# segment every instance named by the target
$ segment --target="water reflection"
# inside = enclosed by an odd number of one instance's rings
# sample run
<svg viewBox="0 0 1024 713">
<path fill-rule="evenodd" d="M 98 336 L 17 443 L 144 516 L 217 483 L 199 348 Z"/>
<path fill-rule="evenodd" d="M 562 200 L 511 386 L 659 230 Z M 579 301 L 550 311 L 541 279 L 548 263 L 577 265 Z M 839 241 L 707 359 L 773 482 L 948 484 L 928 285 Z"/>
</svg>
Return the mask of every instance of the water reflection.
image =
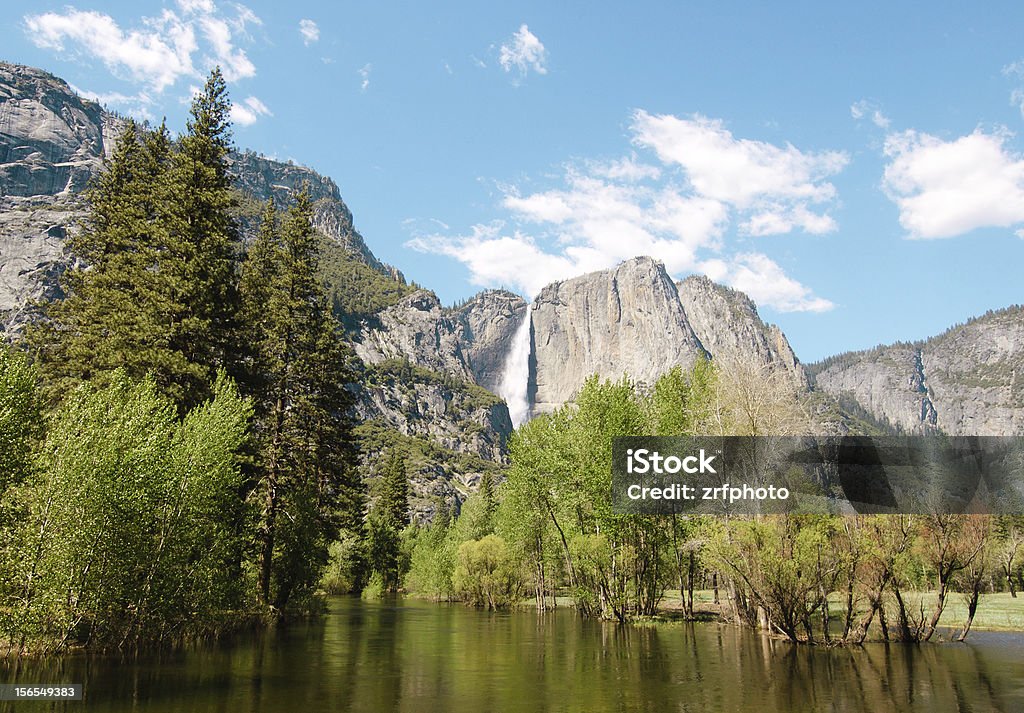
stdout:
<svg viewBox="0 0 1024 713">
<path fill-rule="evenodd" d="M 837 649 L 798 647 L 723 625 L 623 626 L 579 619 L 570 609 L 539 616 L 531 612 L 491 615 L 460 607 L 414 602 L 369 603 L 338 598 L 325 622 L 291 627 L 221 645 L 124 662 L 115 658 L 81 657 L 4 669 L 3 680 L 84 682 L 86 703 L 0 705 L 0 710 L 115 711 L 252 711 L 256 713 L 313 713 L 317 711 L 674 711 L 850 711 L 1024 711 L 1024 635 L 980 634 L 969 644 L 882 645 Z"/>
</svg>

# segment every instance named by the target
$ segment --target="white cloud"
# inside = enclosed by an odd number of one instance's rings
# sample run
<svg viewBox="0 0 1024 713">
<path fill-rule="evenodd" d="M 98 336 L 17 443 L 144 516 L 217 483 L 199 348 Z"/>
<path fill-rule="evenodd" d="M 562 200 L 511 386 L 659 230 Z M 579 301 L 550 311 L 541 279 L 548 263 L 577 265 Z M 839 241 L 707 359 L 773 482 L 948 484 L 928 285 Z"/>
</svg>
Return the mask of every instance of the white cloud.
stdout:
<svg viewBox="0 0 1024 713">
<path fill-rule="evenodd" d="M 745 251 L 730 254 L 726 244 L 729 226 L 735 222 L 741 233 L 829 232 L 837 227 L 830 216 L 809 210 L 809 204 L 834 201 L 835 189 L 819 180 L 822 173 L 838 171 L 846 159 L 828 154 L 805 154 L 790 146 L 782 149 L 766 144 L 723 137 L 721 129 L 701 133 L 696 139 L 687 139 L 688 159 L 699 156 L 695 164 L 679 160 L 676 125 L 669 126 L 667 135 L 656 134 L 644 119 L 656 119 L 640 112 L 633 129 L 635 145 L 653 149 L 654 163 L 635 153 L 614 161 L 586 161 L 566 168 L 561 187 L 523 194 L 515 186 L 504 188 L 500 207 L 508 214 L 505 219 L 474 226 L 468 234 L 452 236 L 449 231 L 419 233 L 407 244 L 414 249 L 450 256 L 466 264 L 474 283 L 485 286 L 515 286 L 531 298 L 548 282 L 610 267 L 638 255 L 649 255 L 664 262 L 668 271 L 677 276 L 702 271 L 739 289 L 745 289 L 760 303 L 784 311 L 823 311 L 833 305 L 787 275 L 767 255 Z M 784 165 L 771 174 L 763 164 L 779 161 Z M 733 181 L 728 190 L 721 188 L 729 178 Z M 709 121 L 700 119 L 698 130 Z"/>
<path fill-rule="evenodd" d="M 177 4 L 183 13 L 210 13 L 214 12 L 214 7 L 213 0 L 177 0 Z"/>
<path fill-rule="evenodd" d="M 866 117 L 876 126 L 884 130 L 888 129 L 891 123 L 888 117 L 886 117 L 876 105 L 866 100 L 861 100 L 851 105 L 850 109 L 851 117 L 858 121 Z"/>
<path fill-rule="evenodd" d="M 151 21 L 147 30 L 123 31 L 111 17 L 94 11 L 80 11 L 70 8 L 64 14 L 52 13 L 26 17 L 25 22 L 30 38 L 37 47 L 64 51 L 66 41 L 78 45 L 88 54 L 97 57 L 116 75 L 126 75 L 131 79 L 145 83 L 158 93 L 173 84 L 182 76 L 191 76 L 197 73 L 192 63 L 192 55 L 197 48 L 194 30 L 169 11 L 156 21 Z"/>
<path fill-rule="evenodd" d="M 635 153 L 627 157 L 608 162 L 595 162 L 590 165 L 590 170 L 596 175 L 615 180 L 620 179 L 630 181 L 639 181 L 647 179 L 656 180 L 660 177 L 661 171 L 658 167 L 640 162 Z"/>
<path fill-rule="evenodd" d="M 62 13 L 52 12 L 26 16 L 24 20 L 27 36 L 37 47 L 63 52 L 72 52 L 99 59 L 117 77 L 142 84 L 149 93 L 158 94 L 182 79 L 194 80 L 215 64 L 221 65 L 228 82 L 253 76 L 256 70 L 244 50 L 236 46 L 237 37 L 245 35 L 247 24 L 261 24 L 259 18 L 245 5 L 230 3 L 232 12 L 224 14 L 212 0 L 177 0 L 178 12 L 165 8 L 159 16 L 142 18 L 136 28 L 122 28 L 111 16 L 95 11 L 81 11 L 69 6 Z M 204 55 L 198 67 L 195 55 L 201 51 Z"/>
<path fill-rule="evenodd" d="M 913 130 L 891 134 L 886 139 L 884 151 L 889 160 L 884 172 L 884 189 L 899 208 L 899 221 L 912 238 L 945 238 L 963 234 L 982 227 L 1010 227 L 1024 222 L 1024 158 L 1005 147 L 1009 132 L 986 133 L 980 130 L 950 141 Z"/>
<path fill-rule="evenodd" d="M 370 76 L 372 69 L 372 64 L 368 63 L 357 71 L 361 78 L 360 90 L 365 92 L 368 88 L 370 84 Z"/>
<path fill-rule="evenodd" d="M 472 283 L 482 286 L 506 285 L 520 287 L 529 295 L 536 295 L 543 286 L 553 281 L 573 276 L 582 272 L 570 257 L 547 252 L 529 236 L 515 230 L 509 235 L 502 234 L 503 223 L 497 222 L 487 225 L 474 225 L 469 236 L 451 237 L 436 235 L 419 236 L 409 241 L 408 245 L 417 250 L 445 255 L 457 259 L 470 269 Z"/>
<path fill-rule="evenodd" d="M 653 149 L 664 163 L 677 164 L 683 168 L 695 191 L 702 195 L 724 201 L 739 207 L 746 207 L 760 199 L 789 199 L 812 202 L 831 200 L 835 195 L 835 187 L 821 179 L 841 170 L 849 160 L 843 152 L 804 153 L 789 144 L 781 148 L 765 142 L 734 138 L 721 121 L 697 115 L 688 120 L 669 115 L 653 115 L 641 110 L 635 113 L 633 127 L 635 144 Z"/>
<path fill-rule="evenodd" d="M 218 64 L 222 69 L 225 80 L 231 82 L 255 76 L 256 72 L 255 66 L 249 59 L 245 51 L 234 46 L 232 28 L 226 20 L 209 15 L 204 15 L 197 20 L 204 35 L 212 47 L 214 53 L 208 56 L 208 64 Z"/>
<path fill-rule="evenodd" d="M 715 278 L 750 296 L 756 303 L 770 305 L 782 312 L 794 312 L 803 311 L 820 312 L 832 309 L 835 305 L 828 300 L 813 295 L 810 289 L 787 276 L 779 265 L 763 254 L 755 253 L 744 253 L 735 256 L 730 265 L 719 263 L 711 267 L 717 274 Z"/>
<path fill-rule="evenodd" d="M 316 22 L 310 19 L 302 19 L 299 24 L 299 31 L 303 38 L 304 44 L 307 46 L 320 40 L 320 30 Z"/>
<path fill-rule="evenodd" d="M 231 121 L 236 124 L 242 126 L 249 126 L 255 123 L 260 116 L 274 116 L 269 109 L 261 100 L 254 96 L 250 96 L 241 102 L 237 102 L 232 105 L 230 116 Z"/>
<path fill-rule="evenodd" d="M 547 74 L 546 64 L 547 58 L 546 48 L 540 40 L 529 30 L 527 25 L 523 24 L 507 43 L 501 46 L 499 52 L 499 62 L 505 72 L 517 71 L 520 77 L 524 77 L 531 70 L 539 74 Z"/>
</svg>

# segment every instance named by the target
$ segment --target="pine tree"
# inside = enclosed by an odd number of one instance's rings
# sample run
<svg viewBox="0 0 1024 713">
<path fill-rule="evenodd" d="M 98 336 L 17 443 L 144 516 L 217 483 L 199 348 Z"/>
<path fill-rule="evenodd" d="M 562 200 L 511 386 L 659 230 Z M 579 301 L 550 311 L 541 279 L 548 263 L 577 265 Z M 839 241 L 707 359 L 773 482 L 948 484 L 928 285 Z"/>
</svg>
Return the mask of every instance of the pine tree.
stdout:
<svg viewBox="0 0 1024 713">
<path fill-rule="evenodd" d="M 237 375 L 238 315 L 239 303 L 237 266 L 241 247 L 239 226 L 230 213 L 236 205 L 228 169 L 228 155 L 231 149 L 230 103 L 224 78 L 218 67 L 211 72 L 202 92 L 194 98 L 186 131 L 172 157 L 168 186 L 175 194 L 168 217 L 170 262 L 166 282 L 175 311 L 170 343 L 189 363 L 205 366 L 206 373 L 191 382 L 185 401 L 189 405 L 204 397 L 214 368 L 223 367 Z"/>
<path fill-rule="evenodd" d="M 408 478 L 404 456 L 399 449 L 393 448 L 382 474 L 378 495 L 378 502 L 377 507 L 390 524 L 399 531 L 409 524 L 410 520 L 408 510 Z"/>
<path fill-rule="evenodd" d="M 145 135 L 130 120 L 120 137 L 108 165 L 85 196 L 91 208 L 81 232 L 69 238 L 69 249 L 80 261 L 80 267 L 67 272 L 62 280 L 67 298 L 46 307 L 47 321 L 28 335 L 41 360 L 46 391 L 52 400 L 57 400 L 79 381 L 94 380 L 105 381 L 116 368 L 123 368 L 131 377 L 140 378 L 150 371 L 174 395 L 176 380 L 168 376 L 186 365 L 167 349 L 165 326 L 159 317 L 166 309 L 162 292 L 162 263 L 166 238 L 163 221 L 166 177 L 171 146 L 165 125 Z"/>
<path fill-rule="evenodd" d="M 312 592 L 327 555 L 327 547 L 341 528 L 355 529 L 360 522 L 362 509 L 361 490 L 353 463 L 354 450 L 347 413 L 352 400 L 345 386 L 353 380 L 347 366 L 347 354 L 331 316 L 323 288 L 317 279 L 318 237 L 312 226 L 312 206 L 307 191 L 301 192 L 279 228 L 273 204 L 268 204 L 258 236 L 249 251 L 240 282 L 245 339 L 248 343 L 245 369 L 251 374 L 246 384 L 256 403 L 256 481 L 252 496 L 259 509 L 257 541 L 258 598 L 264 604 L 280 609 Z"/>
<path fill-rule="evenodd" d="M 83 230 L 68 241 L 81 266 L 64 274 L 65 299 L 47 307 L 45 323 L 29 335 L 41 362 L 46 393 L 55 402 L 80 381 L 106 382 L 114 369 L 123 368 L 132 379 L 151 375 L 160 391 L 173 399 L 182 413 L 209 397 L 217 368 L 226 368 L 237 376 L 237 275 L 239 230 L 230 212 L 234 205 L 227 160 L 230 144 L 229 104 L 221 71 L 214 69 L 204 89 L 194 101 L 186 135 L 174 146 L 164 125 L 148 133 L 129 120 L 104 171 L 85 196 L 91 208 Z"/>
<path fill-rule="evenodd" d="M 404 457 L 400 450 L 393 447 L 378 479 L 376 497 L 367 524 L 368 531 L 370 568 L 381 577 L 382 586 L 385 591 L 396 592 L 400 586 L 403 567 L 401 561 L 401 537 L 403 529 L 409 524 L 408 505 L 408 479 Z"/>
</svg>

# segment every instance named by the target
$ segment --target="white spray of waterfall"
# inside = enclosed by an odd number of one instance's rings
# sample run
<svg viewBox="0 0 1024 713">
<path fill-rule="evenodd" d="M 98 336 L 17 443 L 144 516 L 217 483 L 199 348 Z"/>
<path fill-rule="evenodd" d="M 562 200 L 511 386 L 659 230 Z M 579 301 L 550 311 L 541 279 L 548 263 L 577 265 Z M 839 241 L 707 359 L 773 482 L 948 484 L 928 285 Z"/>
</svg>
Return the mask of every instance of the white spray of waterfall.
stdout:
<svg viewBox="0 0 1024 713">
<path fill-rule="evenodd" d="M 498 391 L 500 396 L 505 398 L 513 425 L 517 427 L 529 419 L 530 406 L 528 394 L 529 362 L 531 342 L 530 335 L 530 308 L 528 304 L 523 321 L 514 334 L 510 350 L 505 359 L 501 380 Z"/>
</svg>

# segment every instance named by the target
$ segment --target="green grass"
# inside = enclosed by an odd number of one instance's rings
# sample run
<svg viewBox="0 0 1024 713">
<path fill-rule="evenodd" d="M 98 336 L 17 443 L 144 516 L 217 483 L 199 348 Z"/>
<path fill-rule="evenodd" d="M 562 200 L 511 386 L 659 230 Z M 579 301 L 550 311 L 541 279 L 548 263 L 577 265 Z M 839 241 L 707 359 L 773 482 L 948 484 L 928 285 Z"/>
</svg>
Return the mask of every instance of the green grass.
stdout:
<svg viewBox="0 0 1024 713">
<path fill-rule="evenodd" d="M 977 611 L 971 630 L 1024 631 L 1024 594 L 1019 594 L 1015 600 L 1009 593 L 981 594 Z M 943 613 L 938 626 L 959 629 L 965 623 L 967 615 L 967 604 L 963 596 L 959 594 L 948 595 Z M 914 607 L 915 612 L 923 598 L 926 613 L 930 611 L 935 601 L 935 592 L 922 592 L 906 594 L 908 607 Z"/>
<path fill-rule="evenodd" d="M 978 609 L 971 630 L 1011 631 L 1024 632 L 1024 592 L 1013 599 L 1009 593 L 984 594 L 980 596 Z M 967 606 L 964 596 L 958 593 L 953 593 L 947 596 L 939 627 L 946 629 L 961 629 L 966 620 Z M 935 592 L 912 592 L 903 594 L 910 612 L 916 612 L 923 601 L 926 615 L 930 615 L 936 596 Z M 695 610 L 699 613 L 716 613 L 720 610 L 713 603 L 713 592 L 709 590 L 694 591 Z M 679 611 L 682 607 L 678 590 L 668 590 L 659 608 L 669 613 Z M 844 611 L 843 595 L 837 593 L 829 597 L 830 612 L 834 621 L 842 618 Z M 723 588 L 720 592 L 721 607 L 727 606 L 727 591 Z M 895 610 L 891 606 L 886 609 L 890 622 L 895 621 Z"/>
</svg>

